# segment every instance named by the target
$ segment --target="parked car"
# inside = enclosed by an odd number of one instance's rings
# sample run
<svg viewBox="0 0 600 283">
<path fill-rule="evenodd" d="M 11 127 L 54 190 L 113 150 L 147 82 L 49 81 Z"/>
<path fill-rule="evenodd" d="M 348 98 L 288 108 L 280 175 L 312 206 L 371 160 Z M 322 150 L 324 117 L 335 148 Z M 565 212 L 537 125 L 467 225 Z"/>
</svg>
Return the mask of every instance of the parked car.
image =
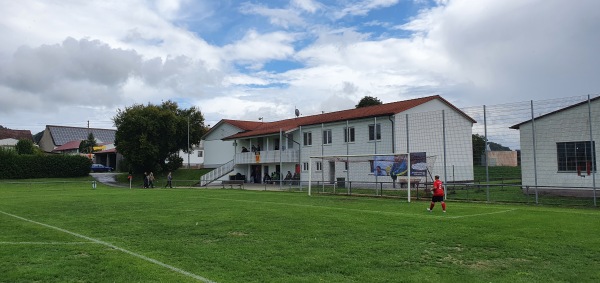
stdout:
<svg viewBox="0 0 600 283">
<path fill-rule="evenodd" d="M 111 167 L 100 164 L 92 164 L 90 170 L 95 173 L 96 172 L 109 172 L 113 171 L 113 168 Z"/>
</svg>

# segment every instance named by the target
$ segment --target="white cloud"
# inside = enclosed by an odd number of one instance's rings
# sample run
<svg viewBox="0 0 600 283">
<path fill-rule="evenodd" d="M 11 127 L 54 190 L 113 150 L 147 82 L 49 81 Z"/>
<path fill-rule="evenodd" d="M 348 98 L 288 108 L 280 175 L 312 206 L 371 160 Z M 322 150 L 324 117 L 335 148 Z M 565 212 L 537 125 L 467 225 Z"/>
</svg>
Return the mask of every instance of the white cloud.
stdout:
<svg viewBox="0 0 600 283">
<path fill-rule="evenodd" d="M 336 18 L 342 18 L 349 15 L 352 16 L 363 16 L 367 14 L 372 10 L 377 9 L 388 7 L 395 5 L 400 1 L 398 0 L 362 0 L 364 1 L 359 1 L 355 3 L 350 4 L 341 10 L 334 13 Z"/>
<path fill-rule="evenodd" d="M 292 0 L 292 5 L 301 8 L 301 9 L 310 13 L 314 13 L 318 10 L 322 8 L 320 3 L 316 1 L 310 0 Z"/>
<path fill-rule="evenodd" d="M 109 121 L 115 110 L 136 103 L 158 103 L 162 100 L 173 99 L 185 107 L 200 106 L 208 122 L 225 118 L 254 120 L 268 112 L 267 120 L 290 118 L 296 105 L 304 115 L 351 108 L 366 94 L 387 102 L 438 93 L 451 101 L 471 105 L 598 93 L 600 61 L 596 46 L 600 46 L 600 2 L 591 0 L 569 2 L 557 0 L 489 0 L 473 1 L 459 0 L 413 1 L 422 10 L 407 21 L 373 18 L 371 11 L 383 12 L 400 2 L 396 0 L 340 1 L 289 0 L 274 8 L 253 0 L 234 7 L 233 2 L 161 1 L 83 1 L 55 2 L 31 1 L 7 1 L 0 12 L 0 33 L 4 36 L 0 49 L 0 114 L 14 121 L 51 121 L 56 117 L 62 117 L 65 125 L 77 124 L 89 119 Z M 213 33 L 203 33 L 217 27 L 222 29 Z"/>
<path fill-rule="evenodd" d="M 264 16 L 269 18 L 271 24 L 282 27 L 287 28 L 291 26 L 304 26 L 305 24 L 303 20 L 295 10 L 289 9 L 273 8 L 269 8 L 263 5 L 259 4 L 254 4 L 247 2 L 240 4 L 240 12 L 247 14 L 251 14 Z"/>
<path fill-rule="evenodd" d="M 560 1 L 478 1 L 476 5 L 471 1 L 458 0 L 451 1 L 445 6 L 422 13 L 415 21 L 423 21 L 429 23 L 419 29 L 423 30 L 422 40 L 435 43 L 437 51 L 447 59 L 448 64 L 456 66 L 456 71 L 448 74 L 457 82 L 472 85 L 469 95 L 497 101 L 496 97 L 512 100 L 524 97 L 567 96 L 597 92 L 598 85 L 592 77 L 599 71 L 600 61 L 594 46 L 600 46 L 600 38 L 596 31 L 600 26 L 600 1 L 582 1 L 570 4 Z"/>
<path fill-rule="evenodd" d="M 234 61 L 249 62 L 261 64 L 266 61 L 275 59 L 279 60 L 289 58 L 294 52 L 294 48 L 292 44 L 294 38 L 292 34 L 281 32 L 277 32 L 265 34 L 260 34 L 254 30 L 250 30 L 242 39 L 234 43 L 223 47 L 223 59 L 230 61 Z"/>
</svg>

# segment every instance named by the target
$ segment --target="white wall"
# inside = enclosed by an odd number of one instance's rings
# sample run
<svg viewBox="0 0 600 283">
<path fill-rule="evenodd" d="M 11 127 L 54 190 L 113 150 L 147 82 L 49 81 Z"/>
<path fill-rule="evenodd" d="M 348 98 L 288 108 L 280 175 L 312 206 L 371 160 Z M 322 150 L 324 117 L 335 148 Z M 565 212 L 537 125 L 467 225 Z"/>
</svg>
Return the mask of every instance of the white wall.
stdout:
<svg viewBox="0 0 600 283">
<path fill-rule="evenodd" d="M 472 122 L 444 103 L 435 100 L 393 116 L 394 125 L 387 116 L 377 117 L 376 122 L 381 125 L 382 138 L 376 142 L 368 140 L 368 126 L 375 123 L 375 118 L 348 121 L 348 127 L 355 127 L 355 143 L 344 144 L 343 129 L 347 126 L 345 121 L 332 124 L 307 126 L 303 127 L 299 137 L 302 143 L 302 133 L 312 131 L 313 146 L 302 146 L 302 163 L 307 162 L 309 156 L 336 155 L 379 154 L 413 152 L 426 152 L 427 156 L 435 156 L 435 165 L 432 170 L 432 175 L 439 175 L 444 179 L 447 175 L 447 181 L 473 181 L 472 130 Z M 336 175 L 341 177 L 352 174 L 360 175 L 363 181 L 374 181 L 376 177 L 364 174 L 370 170 L 370 164 L 366 163 L 351 164 L 350 173 L 345 173 L 343 161 L 335 164 Z M 330 177 L 330 166 L 326 161 L 323 165 L 323 172 L 316 172 L 313 163 L 313 180 L 322 179 L 328 181 Z M 329 145 L 321 146 L 323 129 L 332 129 L 333 143 Z M 446 171 L 444 171 L 444 139 L 443 130 L 445 125 L 446 131 Z M 408 119 L 408 148 L 407 145 L 406 114 L 409 114 Z M 394 144 L 397 150 L 392 150 L 392 132 L 395 136 Z M 303 171 L 302 180 L 306 180 L 308 171 Z M 353 179 L 359 177 L 347 176 Z"/>
<path fill-rule="evenodd" d="M 537 172 L 537 186 L 580 187 L 592 187 L 592 175 L 584 178 L 573 172 L 558 172 L 557 148 L 556 143 L 561 142 L 590 141 L 588 104 L 585 104 L 550 115 L 535 120 L 535 159 L 538 170 L 534 171 L 534 160 L 532 126 L 531 122 L 521 125 L 520 130 L 522 185 L 527 186 L 535 186 L 535 175 Z M 600 158 L 598 141 L 600 140 L 600 100 L 592 101 L 592 117 L 594 140 L 596 144 L 596 165 L 600 164 L 598 160 Z"/>
<path fill-rule="evenodd" d="M 229 162 L 233 159 L 236 147 L 233 146 L 234 141 L 222 141 L 221 139 L 237 133 L 241 131 L 240 129 L 224 122 L 216 125 L 209 135 L 204 138 L 204 167 L 209 168 L 215 168 L 220 166 L 225 163 Z"/>
<path fill-rule="evenodd" d="M 438 100 L 433 100 L 404 112 L 396 116 L 397 130 L 397 152 L 426 152 L 430 164 L 432 157 L 436 159 L 431 171 L 431 175 L 439 175 L 444 182 L 459 181 L 470 181 L 474 179 L 473 166 L 472 141 L 472 129 L 473 123 L 453 108 Z M 408 134 L 406 122 L 408 117 Z M 444 127 L 445 129 L 445 145 L 444 142 Z M 444 149 L 446 158 L 444 162 Z M 407 143 L 407 133 L 409 139 Z"/>
</svg>

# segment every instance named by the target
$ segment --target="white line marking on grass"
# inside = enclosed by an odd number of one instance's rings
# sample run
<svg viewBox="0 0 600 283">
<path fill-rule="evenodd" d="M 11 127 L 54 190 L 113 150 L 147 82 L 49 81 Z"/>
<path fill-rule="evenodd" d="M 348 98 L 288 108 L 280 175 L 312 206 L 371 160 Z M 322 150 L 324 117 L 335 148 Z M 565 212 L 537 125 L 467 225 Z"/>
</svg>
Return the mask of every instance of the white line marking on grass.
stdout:
<svg viewBox="0 0 600 283">
<path fill-rule="evenodd" d="M 350 208 L 344 207 L 337 207 L 317 205 L 297 204 L 266 201 L 243 200 L 235 199 L 218 198 L 208 197 L 201 197 L 199 198 L 206 199 L 241 202 L 252 203 L 270 204 L 292 206 L 301 207 L 318 208 L 327 209 L 348 211 L 368 213 L 385 214 L 400 216 L 409 216 L 421 218 L 428 217 L 430 216 L 426 214 L 412 213 L 407 213 L 391 211 L 370 210 Z"/>
<path fill-rule="evenodd" d="M 73 232 L 57 227 L 47 224 L 39 222 L 15 215 L 6 212 L 0 211 L 0 213 L 25 221 L 43 226 L 49 228 L 63 232 L 77 237 L 82 238 L 95 243 L 101 244 L 114 249 L 139 258 L 158 265 L 166 268 L 186 276 L 205 282 L 215 282 L 203 277 L 183 270 L 167 264 L 163 263 L 159 261 L 145 256 L 125 249 L 103 241 L 89 237 Z"/>
<path fill-rule="evenodd" d="M 71 245 L 90 244 L 98 244 L 100 243 L 92 242 L 0 242 L 0 245 Z"/>
<path fill-rule="evenodd" d="M 430 213 L 407 213 L 390 211 L 370 210 L 358 209 L 343 207 L 339 207 L 323 206 L 315 205 L 295 204 L 264 201 L 243 200 L 235 199 L 216 198 L 210 197 L 202 197 L 200 198 L 207 199 L 243 202 L 269 204 L 284 205 L 302 207 L 318 208 L 349 211 L 360 212 L 383 214 L 402 216 L 408 216 L 422 218 L 428 218 L 432 216 Z M 485 213 L 455 216 L 435 215 L 443 219 L 454 219 L 470 217 L 474 217 L 494 214 L 505 213 L 517 210 L 518 209 L 511 209 L 509 210 L 505 210 Z"/>
<path fill-rule="evenodd" d="M 511 212 L 516 210 L 518 209 L 512 209 L 508 210 L 505 210 L 492 212 L 475 214 L 465 215 L 454 216 L 448 217 L 444 217 L 454 219 L 458 218 L 475 217 L 487 215 L 504 213 Z"/>
</svg>

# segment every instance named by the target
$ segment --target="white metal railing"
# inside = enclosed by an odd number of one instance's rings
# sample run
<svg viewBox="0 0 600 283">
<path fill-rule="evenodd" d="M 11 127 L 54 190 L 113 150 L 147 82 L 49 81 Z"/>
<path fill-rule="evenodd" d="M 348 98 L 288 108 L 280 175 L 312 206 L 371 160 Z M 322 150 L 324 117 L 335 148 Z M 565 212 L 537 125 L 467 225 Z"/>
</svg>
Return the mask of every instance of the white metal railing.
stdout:
<svg viewBox="0 0 600 283">
<path fill-rule="evenodd" d="M 200 180 L 200 184 L 201 186 L 205 186 L 207 185 L 228 173 L 233 171 L 234 165 L 234 160 L 232 160 L 215 169 L 201 176 Z"/>
<path fill-rule="evenodd" d="M 300 154 L 299 150 L 288 150 L 290 149 L 282 151 L 278 150 L 266 150 L 258 152 L 259 154 L 253 152 L 249 152 L 237 153 L 234 158 L 235 164 L 248 164 L 273 163 L 284 162 L 288 163 L 291 162 L 298 163 Z"/>
</svg>

